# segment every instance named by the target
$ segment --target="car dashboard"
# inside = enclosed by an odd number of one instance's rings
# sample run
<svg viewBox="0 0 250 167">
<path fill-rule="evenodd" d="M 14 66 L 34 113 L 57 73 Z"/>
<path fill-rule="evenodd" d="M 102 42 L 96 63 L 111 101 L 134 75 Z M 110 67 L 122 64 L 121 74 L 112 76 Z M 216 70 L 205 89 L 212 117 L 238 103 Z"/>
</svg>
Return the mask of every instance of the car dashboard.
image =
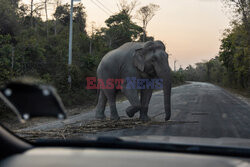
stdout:
<svg viewBox="0 0 250 167">
<path fill-rule="evenodd" d="M 200 155 L 195 154 L 177 153 L 154 151 L 131 150 L 125 149 L 106 149 L 88 148 L 84 149 L 76 148 L 71 148 L 45 147 L 43 148 L 37 148 L 31 149 L 21 154 L 14 155 L 7 158 L 1 161 L 0 164 L 1 167 L 21 167 L 34 166 L 38 167 L 47 166 L 54 166 L 67 167 L 72 166 L 76 167 L 80 166 L 89 167 L 95 167 L 99 166 L 104 167 L 118 167 L 116 166 L 125 167 L 164 167 L 173 167 L 171 166 L 180 167 L 196 167 L 200 166 L 209 167 L 232 167 L 230 166 L 241 167 L 250 166 L 250 160 L 245 158 L 230 157 L 222 156 Z"/>
</svg>

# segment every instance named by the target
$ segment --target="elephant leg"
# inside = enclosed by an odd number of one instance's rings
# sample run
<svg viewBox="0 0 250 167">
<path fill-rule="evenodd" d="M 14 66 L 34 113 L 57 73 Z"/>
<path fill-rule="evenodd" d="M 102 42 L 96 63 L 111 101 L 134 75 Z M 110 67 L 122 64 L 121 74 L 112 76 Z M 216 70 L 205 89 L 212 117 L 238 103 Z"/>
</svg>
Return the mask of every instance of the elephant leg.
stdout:
<svg viewBox="0 0 250 167">
<path fill-rule="evenodd" d="M 95 114 L 96 119 L 100 119 L 102 120 L 106 118 L 105 114 L 104 113 L 106 107 L 107 99 L 107 98 L 104 93 L 103 90 L 100 90 L 99 96 L 98 99 L 98 103 L 96 109 L 96 116 Z"/>
<path fill-rule="evenodd" d="M 110 108 L 110 119 L 113 120 L 118 121 L 120 118 L 117 111 L 116 104 L 116 94 L 115 90 L 111 89 L 106 89 L 104 90 L 103 90 L 108 100 Z"/>
<path fill-rule="evenodd" d="M 132 106 L 129 106 L 126 110 L 126 112 L 129 117 L 133 117 L 137 111 L 138 112 L 140 109 L 140 103 L 139 98 L 137 92 L 137 90 L 133 89 L 128 89 L 124 90 L 124 93 L 127 98 L 129 101 L 131 105 Z"/>
<path fill-rule="evenodd" d="M 140 116 L 140 120 L 144 122 L 149 121 L 150 121 L 150 118 L 148 116 L 148 108 L 150 100 L 152 95 L 152 91 L 154 90 L 151 89 L 145 89 L 141 90 L 141 105 Z"/>
</svg>

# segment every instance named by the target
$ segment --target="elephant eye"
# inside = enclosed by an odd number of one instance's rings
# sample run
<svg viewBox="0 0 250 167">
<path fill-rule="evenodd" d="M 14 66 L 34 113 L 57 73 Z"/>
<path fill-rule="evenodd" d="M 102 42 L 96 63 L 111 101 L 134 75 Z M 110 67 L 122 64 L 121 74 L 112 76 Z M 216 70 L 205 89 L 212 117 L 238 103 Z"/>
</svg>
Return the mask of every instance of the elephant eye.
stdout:
<svg viewBox="0 0 250 167">
<path fill-rule="evenodd" d="M 153 62 L 157 61 L 156 60 L 156 57 L 154 55 L 151 60 Z"/>
</svg>

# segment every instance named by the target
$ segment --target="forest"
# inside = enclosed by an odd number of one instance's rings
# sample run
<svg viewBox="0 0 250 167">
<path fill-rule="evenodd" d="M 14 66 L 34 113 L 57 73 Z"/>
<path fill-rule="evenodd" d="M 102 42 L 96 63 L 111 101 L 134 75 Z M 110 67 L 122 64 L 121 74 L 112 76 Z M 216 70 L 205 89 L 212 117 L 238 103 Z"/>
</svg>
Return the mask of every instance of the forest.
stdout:
<svg viewBox="0 0 250 167">
<path fill-rule="evenodd" d="M 68 46 L 70 15 L 70 4 L 62 4 L 57 0 L 52 0 L 56 7 L 52 19 L 48 17 L 47 5 L 49 0 L 43 0 L 39 3 L 36 3 L 31 0 L 29 4 L 24 4 L 18 0 L 0 0 L 0 86 L 11 80 L 24 76 L 28 76 L 36 79 L 44 83 L 53 85 L 56 88 L 64 103 L 68 107 L 78 105 L 83 105 L 88 103 L 96 98 L 96 90 L 86 90 L 86 77 L 92 77 L 96 76 L 96 70 L 99 63 L 103 56 L 109 51 L 118 47 L 126 42 L 135 41 L 143 41 L 154 40 L 153 36 L 147 36 L 146 29 L 147 24 L 139 25 L 133 22 L 131 12 L 135 4 L 124 1 L 120 4 L 119 11 L 108 18 L 105 22 L 106 26 L 101 28 L 92 28 L 92 33 L 87 33 L 86 26 L 86 22 L 87 14 L 85 8 L 81 3 L 77 3 L 74 7 L 73 14 L 73 61 L 71 66 L 68 66 Z M 177 85 L 182 84 L 186 81 L 198 81 L 215 83 L 222 86 L 236 88 L 250 93 L 250 16 L 249 18 L 250 5 L 249 0 L 230 0 L 223 2 L 233 11 L 234 15 L 230 29 L 225 30 L 221 42 L 220 51 L 217 56 L 207 61 L 199 62 L 192 66 L 190 65 L 184 69 L 180 67 L 177 71 L 172 70 L 173 85 Z M 150 4 L 141 8 L 142 15 L 145 10 L 150 10 L 152 14 L 159 9 L 159 5 Z M 68 84 L 68 75 L 70 74 L 72 78 L 72 85 Z"/>
<path fill-rule="evenodd" d="M 228 88 L 242 92 L 241 94 L 245 95 L 250 98 L 250 1 L 248 0 L 222 0 L 223 4 L 232 11 L 232 15 L 231 26 L 229 29 L 225 29 L 221 41 L 220 50 L 217 56 L 209 60 L 195 63 L 195 66 L 189 65 L 185 69 L 181 68 L 173 74 L 174 82 L 185 81 L 193 81 L 210 82 Z"/>
</svg>

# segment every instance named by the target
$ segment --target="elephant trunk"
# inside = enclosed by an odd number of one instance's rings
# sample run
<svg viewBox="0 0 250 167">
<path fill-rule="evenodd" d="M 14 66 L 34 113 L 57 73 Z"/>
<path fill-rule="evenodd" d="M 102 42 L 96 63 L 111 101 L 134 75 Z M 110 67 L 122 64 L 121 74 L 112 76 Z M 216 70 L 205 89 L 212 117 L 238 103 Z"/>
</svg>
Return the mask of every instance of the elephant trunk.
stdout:
<svg viewBox="0 0 250 167">
<path fill-rule="evenodd" d="M 159 73 L 158 76 L 163 79 L 163 84 L 164 100 L 165 116 L 165 121 L 169 120 L 171 116 L 171 71 L 169 67 L 166 67 L 165 70 Z"/>
</svg>

